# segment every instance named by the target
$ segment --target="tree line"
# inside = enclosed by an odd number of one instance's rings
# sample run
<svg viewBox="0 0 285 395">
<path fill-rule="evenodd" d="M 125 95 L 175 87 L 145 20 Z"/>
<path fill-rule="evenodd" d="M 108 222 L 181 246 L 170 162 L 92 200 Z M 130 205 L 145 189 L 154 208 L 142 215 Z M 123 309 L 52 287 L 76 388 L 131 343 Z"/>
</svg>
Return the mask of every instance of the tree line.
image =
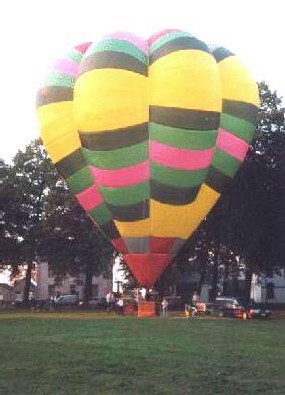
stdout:
<svg viewBox="0 0 285 395">
<path fill-rule="evenodd" d="M 253 272 L 263 271 L 275 267 L 285 266 L 285 142 L 284 109 L 281 98 L 262 81 L 259 86 L 261 101 L 258 124 L 255 135 L 245 162 L 236 176 L 232 185 L 177 256 L 174 266 L 164 276 L 170 282 L 175 280 L 175 270 L 184 272 L 193 267 L 200 272 L 199 288 L 210 270 L 212 281 L 212 298 L 216 295 L 220 268 L 222 264 L 226 290 L 226 279 L 242 261 L 245 268 L 246 278 L 250 279 Z M 15 156 L 11 165 L 0 159 L 0 267 L 10 267 L 15 274 L 21 265 L 26 265 L 26 283 L 24 299 L 28 303 L 32 270 L 36 262 L 46 260 L 53 271 L 58 274 L 85 272 L 86 276 L 84 295 L 86 301 L 90 298 L 92 291 L 92 275 L 110 271 L 111 258 L 116 252 L 97 227 L 90 221 L 71 195 L 48 157 L 39 140 L 35 140 L 28 145 L 24 151 L 19 151 Z"/>
</svg>

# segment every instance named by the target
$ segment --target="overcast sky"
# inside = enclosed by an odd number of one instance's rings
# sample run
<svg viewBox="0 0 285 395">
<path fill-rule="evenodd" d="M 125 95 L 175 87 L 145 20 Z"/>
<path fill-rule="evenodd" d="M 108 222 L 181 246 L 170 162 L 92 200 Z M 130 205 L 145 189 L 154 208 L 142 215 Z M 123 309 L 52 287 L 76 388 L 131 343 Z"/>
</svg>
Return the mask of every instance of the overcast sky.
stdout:
<svg viewBox="0 0 285 395">
<path fill-rule="evenodd" d="M 185 30 L 210 43 L 215 43 L 226 47 L 237 54 L 250 69 L 257 81 L 266 80 L 272 89 L 277 90 L 278 94 L 285 97 L 285 64 L 284 47 L 285 29 L 283 0 L 264 1 L 248 0 L 231 1 L 217 0 L 200 0 L 196 1 L 186 0 L 147 0 L 143 1 L 129 0 L 82 0 L 78 1 L 68 0 L 3 0 L 0 4 L 1 21 L 0 26 L 1 62 L 0 66 L 1 76 L 0 102 L 1 108 L 1 133 L 0 156 L 9 162 L 19 149 L 23 149 L 30 141 L 38 136 L 38 128 L 35 113 L 35 97 L 37 89 L 47 72 L 49 64 L 71 47 L 82 42 L 99 40 L 103 35 L 116 31 L 128 31 L 146 38 L 150 35 L 165 28 L 177 28 Z"/>
</svg>

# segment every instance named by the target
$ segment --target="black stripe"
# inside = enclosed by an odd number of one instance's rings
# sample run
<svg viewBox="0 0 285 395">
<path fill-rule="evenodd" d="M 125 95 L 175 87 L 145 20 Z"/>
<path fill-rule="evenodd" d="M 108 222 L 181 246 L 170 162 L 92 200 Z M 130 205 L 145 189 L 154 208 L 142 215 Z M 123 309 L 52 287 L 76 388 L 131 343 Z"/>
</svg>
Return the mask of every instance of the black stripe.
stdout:
<svg viewBox="0 0 285 395">
<path fill-rule="evenodd" d="M 209 49 L 207 45 L 203 42 L 194 37 L 179 37 L 167 42 L 155 50 L 150 56 L 150 65 L 160 58 L 169 54 L 176 51 L 190 49 L 194 49 L 203 51 L 209 53 Z"/>
<path fill-rule="evenodd" d="M 65 101 L 72 101 L 73 99 L 73 90 L 72 88 L 53 86 L 48 86 L 41 89 L 40 90 L 37 94 L 36 102 L 36 106 L 37 108 L 48 104 L 60 102 Z"/>
<path fill-rule="evenodd" d="M 148 73 L 148 66 L 136 58 L 130 55 L 121 52 L 105 51 L 97 52 L 87 57 L 81 65 L 79 75 L 92 70 L 105 68 L 122 69 L 127 70 L 141 74 L 146 76 Z"/>
<path fill-rule="evenodd" d="M 231 100 L 223 99 L 223 113 L 227 113 L 232 115 L 243 119 L 251 123 L 256 124 L 257 120 L 258 110 L 257 106 L 253 105 L 253 104 L 240 101 L 235 101 Z"/>
<path fill-rule="evenodd" d="M 116 239 L 120 237 L 120 234 L 113 221 L 109 221 L 108 223 L 101 225 L 100 226 L 101 230 L 112 240 L 112 239 Z"/>
<path fill-rule="evenodd" d="M 150 121 L 162 124 L 167 126 L 187 129 L 202 130 L 210 130 L 219 128 L 220 118 L 220 112 L 197 110 L 187 109 L 172 107 L 150 106 Z"/>
<path fill-rule="evenodd" d="M 79 148 L 72 153 L 55 164 L 56 167 L 58 171 L 63 177 L 63 178 L 67 178 L 71 176 L 79 170 L 86 166 L 86 162 L 83 156 L 80 148 Z"/>
<path fill-rule="evenodd" d="M 231 56 L 235 56 L 234 53 L 233 53 L 226 49 L 222 47 L 217 47 L 212 53 L 217 63 Z"/>
<path fill-rule="evenodd" d="M 151 198 L 162 203 L 174 205 L 182 205 L 190 203 L 194 201 L 198 193 L 200 186 L 189 188 L 175 187 L 163 184 L 158 182 L 154 180 L 151 180 Z"/>
<path fill-rule="evenodd" d="M 93 132 L 89 133 L 83 132 L 79 132 L 82 146 L 91 150 L 104 151 L 117 149 L 134 145 L 142 142 L 148 140 L 149 135 L 148 128 L 148 123 L 144 123 L 142 124 L 136 125 L 124 128 L 116 129 L 111 131 Z"/>
<path fill-rule="evenodd" d="M 131 222 L 143 219 L 149 218 L 149 200 L 147 200 L 142 202 L 131 205 L 123 206 L 118 206 L 107 204 L 107 206 L 109 209 L 114 219 L 121 221 L 124 221 Z"/>
<path fill-rule="evenodd" d="M 229 186 L 232 182 L 233 180 L 234 179 L 224 174 L 216 168 L 213 166 L 211 166 L 208 173 L 205 183 L 207 185 L 219 193 L 223 193 Z"/>
</svg>

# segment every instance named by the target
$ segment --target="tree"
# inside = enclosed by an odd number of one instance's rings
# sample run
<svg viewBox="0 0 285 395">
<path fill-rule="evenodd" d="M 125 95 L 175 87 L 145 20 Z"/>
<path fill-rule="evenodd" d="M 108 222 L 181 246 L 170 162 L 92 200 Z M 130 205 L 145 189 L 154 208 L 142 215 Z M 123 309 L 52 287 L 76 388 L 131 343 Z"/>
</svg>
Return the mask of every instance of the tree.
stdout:
<svg viewBox="0 0 285 395">
<path fill-rule="evenodd" d="M 109 267 L 110 259 L 113 253 L 113 249 L 109 242 L 104 239 L 96 226 L 88 220 L 85 214 L 70 194 L 65 183 L 59 176 L 56 169 L 47 156 L 40 142 L 36 140 L 27 146 L 24 152 L 19 151 L 15 157 L 12 166 L 7 166 L 1 162 L 1 172 L 5 174 L 0 196 L 1 207 L 3 207 L 3 218 L 0 229 L 3 239 L 0 245 L 4 252 L 1 256 L 0 265 L 5 266 L 12 265 L 15 272 L 20 265 L 26 265 L 26 284 L 24 294 L 24 302 L 28 305 L 32 270 L 35 262 L 46 259 L 55 272 L 63 274 L 68 273 L 76 273 L 84 271 L 86 275 L 85 296 L 86 301 L 90 296 L 92 289 L 92 275 L 101 273 Z"/>
<path fill-rule="evenodd" d="M 226 252 L 228 257 L 223 263 L 226 269 L 226 274 L 231 270 L 236 271 L 236 265 L 232 266 L 230 255 L 240 256 L 246 265 L 247 287 L 245 293 L 249 296 L 252 272 L 260 270 L 264 270 L 269 267 L 285 264 L 285 141 L 284 114 L 285 110 L 282 106 L 282 101 L 275 92 L 271 92 L 268 86 L 263 82 L 259 85 L 261 101 L 258 126 L 251 146 L 245 162 L 237 174 L 232 185 L 220 200 L 185 246 L 177 260 L 187 261 L 190 256 L 199 256 L 201 276 L 208 267 L 210 260 L 209 255 L 211 251 L 216 258 L 214 262 L 212 280 L 213 298 L 216 293 L 217 285 L 215 280 L 218 262 L 221 258 L 221 250 Z"/>
<path fill-rule="evenodd" d="M 12 166 L 6 170 L 6 176 L 2 187 L 1 196 L 1 202 L 3 205 L 3 216 L 2 231 L 5 235 L 5 241 L 6 245 L 0 261 L 2 265 L 12 265 L 15 271 L 19 265 L 27 265 L 26 276 L 26 283 L 24 293 L 24 302 L 27 304 L 29 300 L 29 293 L 33 266 L 38 258 L 38 250 L 41 228 L 41 223 L 45 215 L 45 205 L 46 197 L 58 178 L 54 168 L 50 165 L 45 153 L 37 140 L 28 145 L 24 152 L 20 151 L 16 154 Z M 6 244 L 12 245 L 12 249 Z"/>
</svg>

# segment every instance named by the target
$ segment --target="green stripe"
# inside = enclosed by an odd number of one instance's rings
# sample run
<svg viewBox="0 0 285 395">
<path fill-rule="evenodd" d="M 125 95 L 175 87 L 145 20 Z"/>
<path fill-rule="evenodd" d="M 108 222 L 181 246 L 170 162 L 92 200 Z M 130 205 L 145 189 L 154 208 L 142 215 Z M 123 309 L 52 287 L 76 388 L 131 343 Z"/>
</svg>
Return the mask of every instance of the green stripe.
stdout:
<svg viewBox="0 0 285 395">
<path fill-rule="evenodd" d="M 90 211 L 89 213 L 94 220 L 95 220 L 98 225 L 103 225 L 111 221 L 112 220 L 112 216 L 105 203 L 102 203 L 102 204 Z"/>
<path fill-rule="evenodd" d="M 250 143 L 253 137 L 255 129 L 255 125 L 240 118 L 224 113 L 221 114 L 220 123 L 220 127 L 227 130 L 231 132 L 235 135 L 239 137 L 249 143 Z"/>
<path fill-rule="evenodd" d="M 157 49 L 161 46 L 170 41 L 177 38 L 184 37 L 194 37 L 185 32 L 179 31 L 177 32 L 175 32 L 169 33 L 163 36 L 156 41 L 154 43 L 150 48 L 150 54 L 151 54 Z"/>
<path fill-rule="evenodd" d="M 216 149 L 213 160 L 212 165 L 224 174 L 230 177 L 234 177 L 241 164 L 241 162 L 237 159 L 227 153 L 224 152 L 218 149 Z"/>
<path fill-rule="evenodd" d="M 193 187 L 202 184 L 206 176 L 208 169 L 206 169 L 195 171 L 187 171 L 174 169 L 167 167 L 162 166 L 151 161 L 151 179 L 163 184 L 178 187 Z"/>
<path fill-rule="evenodd" d="M 70 75 L 61 73 L 59 73 L 53 72 L 49 74 L 45 82 L 45 85 L 48 86 L 58 86 L 72 88 L 74 87 L 75 81 L 74 77 Z"/>
<path fill-rule="evenodd" d="M 116 169 L 126 167 L 145 161 L 148 157 L 148 141 L 144 141 L 144 142 L 128 147 L 118 149 L 114 150 L 104 151 L 93 151 L 83 148 L 83 154 L 86 160 L 89 164 L 101 169 Z"/>
<path fill-rule="evenodd" d="M 173 146 L 180 148 L 191 149 L 205 149 L 210 148 L 215 146 L 216 139 L 217 135 L 217 130 L 200 131 L 194 130 L 190 130 L 165 126 L 157 123 L 151 122 L 150 125 L 150 139 L 157 141 L 161 143 Z"/>
<path fill-rule="evenodd" d="M 65 180 L 68 186 L 71 190 L 73 194 L 75 194 L 81 192 L 85 189 L 89 187 L 93 184 L 93 179 L 87 167 L 84 167 Z"/>
<path fill-rule="evenodd" d="M 101 187 L 99 188 L 107 204 L 110 204 L 116 206 L 125 206 L 139 203 L 146 200 L 150 198 L 150 194 L 149 181 L 137 185 L 118 188 L 106 187 Z"/>
<path fill-rule="evenodd" d="M 82 58 L 82 54 L 78 51 L 74 49 L 73 49 L 67 53 L 67 57 L 75 62 L 79 64 L 80 63 Z"/>
<path fill-rule="evenodd" d="M 142 62 L 147 65 L 148 65 L 148 59 L 142 51 L 134 45 L 130 43 L 121 41 L 114 39 L 108 39 L 95 44 L 91 46 L 91 47 L 88 51 L 87 55 L 85 58 L 89 56 L 98 52 L 107 51 L 112 51 L 119 52 L 130 55 L 134 57 Z"/>
</svg>

